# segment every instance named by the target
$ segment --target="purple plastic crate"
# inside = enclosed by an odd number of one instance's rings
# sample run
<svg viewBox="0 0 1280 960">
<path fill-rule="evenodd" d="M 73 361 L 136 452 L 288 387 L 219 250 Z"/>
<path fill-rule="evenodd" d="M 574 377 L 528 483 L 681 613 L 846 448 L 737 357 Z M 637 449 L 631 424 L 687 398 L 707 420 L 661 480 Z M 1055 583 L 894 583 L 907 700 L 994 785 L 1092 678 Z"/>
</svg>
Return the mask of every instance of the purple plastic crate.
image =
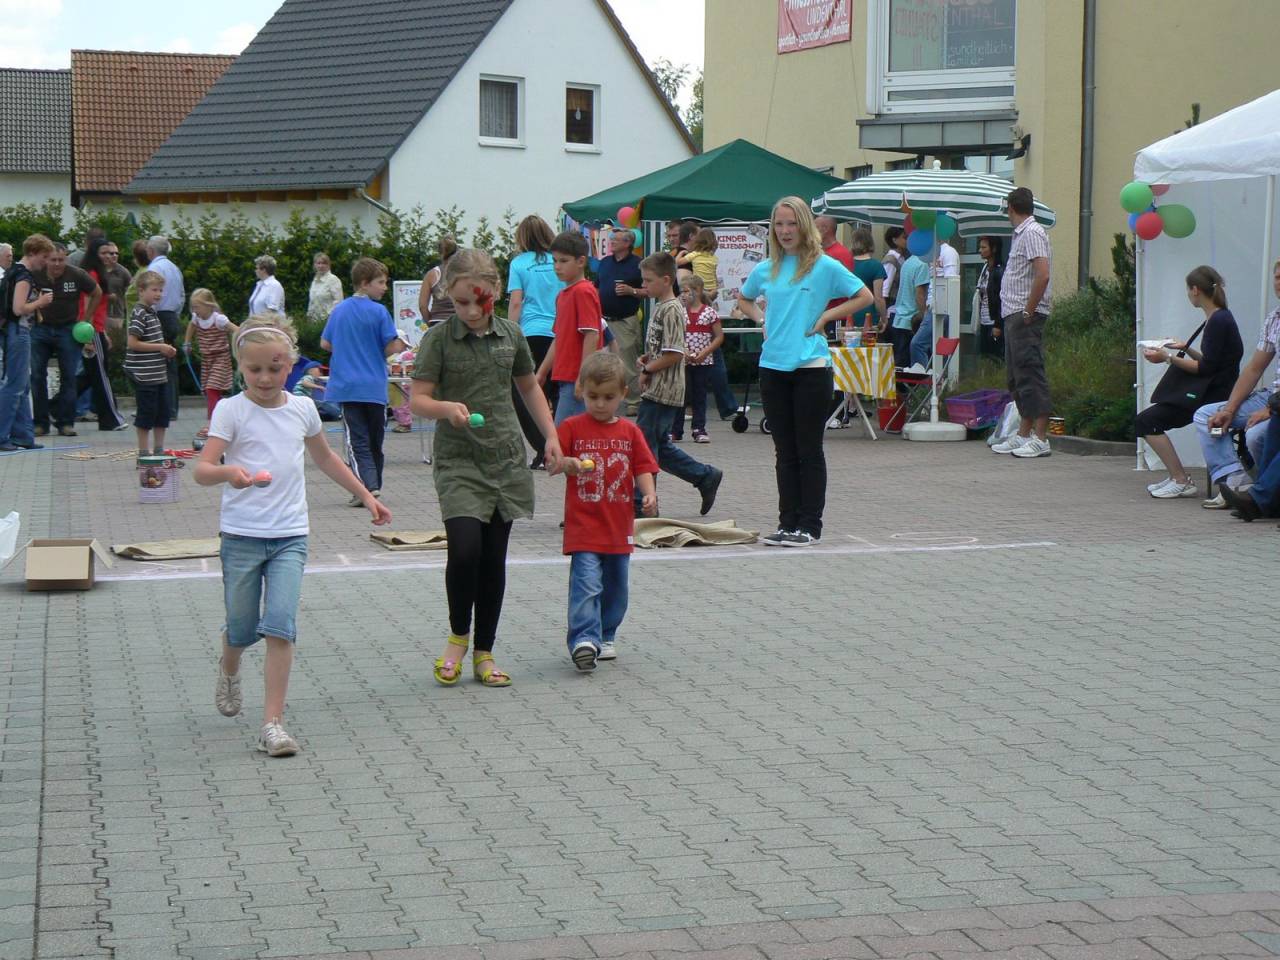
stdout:
<svg viewBox="0 0 1280 960">
<path fill-rule="evenodd" d="M 947 398 L 945 402 L 947 419 L 951 422 L 964 424 L 992 420 L 998 417 L 1006 405 L 1013 398 L 1006 390 L 986 389 Z"/>
</svg>

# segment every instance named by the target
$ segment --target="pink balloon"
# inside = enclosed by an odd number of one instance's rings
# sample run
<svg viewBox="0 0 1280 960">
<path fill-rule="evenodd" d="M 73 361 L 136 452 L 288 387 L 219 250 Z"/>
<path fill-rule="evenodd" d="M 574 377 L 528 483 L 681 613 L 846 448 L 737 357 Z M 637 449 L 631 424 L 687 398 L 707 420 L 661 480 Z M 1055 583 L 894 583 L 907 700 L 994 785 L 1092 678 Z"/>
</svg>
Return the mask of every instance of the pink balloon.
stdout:
<svg viewBox="0 0 1280 960">
<path fill-rule="evenodd" d="M 1164 227 L 1163 220 L 1157 212 L 1149 211 L 1140 215 L 1137 219 L 1134 230 L 1139 237 L 1145 240 L 1152 240 L 1159 236 Z"/>
<path fill-rule="evenodd" d="M 1168 192 L 1171 186 L 1167 184 L 1152 184 L 1150 187 L 1154 196 L 1162 196 Z"/>
<path fill-rule="evenodd" d="M 628 205 L 620 208 L 617 215 L 617 222 L 622 225 L 631 228 L 635 227 L 639 221 L 638 213 L 634 207 Z"/>
</svg>

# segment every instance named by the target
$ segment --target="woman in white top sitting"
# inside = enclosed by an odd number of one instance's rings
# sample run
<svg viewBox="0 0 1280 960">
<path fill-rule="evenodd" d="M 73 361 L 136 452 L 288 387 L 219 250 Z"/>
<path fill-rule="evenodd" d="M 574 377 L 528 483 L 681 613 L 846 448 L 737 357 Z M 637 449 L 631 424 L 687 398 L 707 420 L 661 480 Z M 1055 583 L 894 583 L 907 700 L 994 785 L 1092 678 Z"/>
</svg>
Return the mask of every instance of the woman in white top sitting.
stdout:
<svg viewBox="0 0 1280 960">
<path fill-rule="evenodd" d="M 258 279 L 248 303 L 249 316 L 269 314 L 285 315 L 285 295 L 283 287 L 274 275 L 276 271 L 276 260 L 267 254 L 255 259 L 255 273 Z"/>
<path fill-rule="evenodd" d="M 318 252 L 315 256 L 313 262 L 315 273 L 310 289 L 307 316 L 311 321 L 323 323 L 336 305 L 344 299 L 344 293 L 341 282 L 331 271 L 331 260 L 325 252 Z"/>
</svg>

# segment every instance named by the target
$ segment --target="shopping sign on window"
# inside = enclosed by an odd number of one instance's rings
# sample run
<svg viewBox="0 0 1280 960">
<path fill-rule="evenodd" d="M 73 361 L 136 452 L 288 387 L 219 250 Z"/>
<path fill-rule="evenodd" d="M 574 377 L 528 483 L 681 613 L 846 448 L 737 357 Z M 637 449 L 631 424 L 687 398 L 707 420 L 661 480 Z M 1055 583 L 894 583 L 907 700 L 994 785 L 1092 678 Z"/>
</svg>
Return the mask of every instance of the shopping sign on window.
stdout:
<svg viewBox="0 0 1280 960">
<path fill-rule="evenodd" d="M 778 0 L 778 21 L 777 52 L 782 54 L 851 40 L 851 0 Z"/>
</svg>

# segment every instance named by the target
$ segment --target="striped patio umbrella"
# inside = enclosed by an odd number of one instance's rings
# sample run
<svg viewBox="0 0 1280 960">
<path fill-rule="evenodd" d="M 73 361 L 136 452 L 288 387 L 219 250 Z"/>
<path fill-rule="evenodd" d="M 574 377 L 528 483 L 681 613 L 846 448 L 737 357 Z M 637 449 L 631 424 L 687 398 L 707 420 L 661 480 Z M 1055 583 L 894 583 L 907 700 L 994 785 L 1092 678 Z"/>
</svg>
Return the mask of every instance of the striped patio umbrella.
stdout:
<svg viewBox="0 0 1280 960">
<path fill-rule="evenodd" d="M 961 170 L 942 170 L 936 160 L 934 169 L 891 171 L 872 175 L 848 182 L 827 192 L 812 203 L 814 213 L 843 219 L 867 221 L 882 225 L 902 225 L 905 218 L 903 204 L 914 210 L 929 210 L 946 213 L 956 219 L 960 236 L 1009 235 L 1012 230 L 1006 211 L 1006 197 L 1014 184 L 1003 178 Z M 1046 228 L 1054 226 L 1056 217 L 1052 209 L 1036 200 L 1034 218 Z"/>
</svg>

